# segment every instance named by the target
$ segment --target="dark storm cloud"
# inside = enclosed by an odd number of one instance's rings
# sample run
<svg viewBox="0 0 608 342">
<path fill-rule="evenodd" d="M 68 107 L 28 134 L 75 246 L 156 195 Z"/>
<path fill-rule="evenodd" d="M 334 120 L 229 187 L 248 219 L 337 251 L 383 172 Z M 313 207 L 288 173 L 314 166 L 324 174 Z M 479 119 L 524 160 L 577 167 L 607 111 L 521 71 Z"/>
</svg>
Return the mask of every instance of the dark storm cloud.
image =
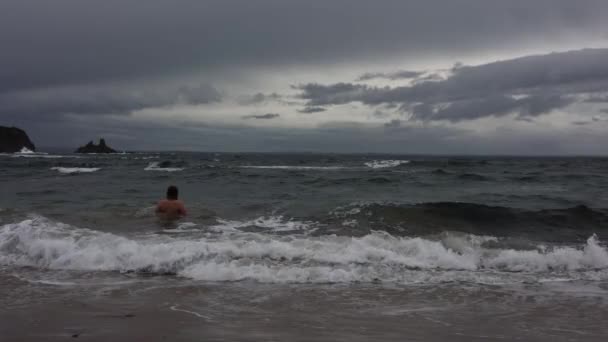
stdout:
<svg viewBox="0 0 608 342">
<path fill-rule="evenodd" d="M 134 111 L 149 108 L 169 107 L 176 105 L 196 105 L 217 102 L 223 98 L 220 92 L 210 85 L 204 84 L 193 85 L 153 87 L 142 85 L 141 87 L 108 85 L 104 86 L 89 86 L 62 88 L 54 88 L 20 92 L 0 94 L 0 113 L 4 117 L 24 117 L 56 119 L 63 114 L 90 115 L 104 114 L 119 115 L 129 114 Z"/>
<path fill-rule="evenodd" d="M 576 121 L 574 122 L 571 123 L 578 126 L 583 126 L 587 125 L 591 123 L 591 121 Z"/>
<path fill-rule="evenodd" d="M 420 83 L 432 81 L 440 81 L 444 79 L 442 76 L 436 73 L 431 73 L 433 74 L 430 74 L 418 77 L 413 80 L 413 83 Z"/>
<path fill-rule="evenodd" d="M 262 120 L 274 119 L 280 117 L 280 114 L 272 113 L 266 113 L 268 114 L 254 115 L 247 115 L 242 117 L 242 119 L 264 119 Z"/>
<path fill-rule="evenodd" d="M 280 101 L 282 98 L 282 96 L 276 93 L 265 94 L 263 93 L 256 93 L 256 94 L 248 96 L 244 96 L 239 99 L 238 98 L 238 103 L 242 105 L 250 105 L 261 104 L 274 101 Z"/>
<path fill-rule="evenodd" d="M 402 110 L 410 112 L 414 120 L 442 120 L 455 121 L 468 120 L 490 116 L 502 116 L 516 111 L 521 116 L 537 116 L 567 106 L 576 100 L 570 95 L 591 92 L 604 92 L 608 90 L 608 49 L 586 49 L 577 51 L 519 58 L 476 66 L 461 66 L 453 70 L 453 74 L 445 80 L 424 82 L 402 87 L 373 87 L 363 84 L 339 83 L 328 85 L 313 83 L 296 86 L 301 92 L 299 97 L 307 101 L 307 106 L 325 106 L 359 102 L 370 106 L 385 105 L 400 105 Z"/>
<path fill-rule="evenodd" d="M 450 55 L 478 50 L 487 51 L 518 46 L 524 36 L 529 42 L 558 43 L 566 36 L 576 38 L 596 38 L 608 28 L 605 15 L 608 11 L 608 2 L 601 0 L 517 0 L 503 1 L 469 0 L 450 1 L 438 0 L 415 0 L 409 1 L 387 0 L 372 1 L 362 0 L 304 1 L 282 0 L 208 0 L 204 1 L 124 0 L 89 1 L 73 0 L 38 1 L 32 0 L 3 0 L 0 5 L 0 93 L 32 88 L 126 80 L 200 71 L 219 70 L 236 66 L 316 64 L 339 61 L 367 60 L 405 51 L 410 58 L 432 55 Z"/>
<path fill-rule="evenodd" d="M 397 119 L 394 119 L 384 124 L 384 127 L 387 128 L 391 129 L 392 128 L 397 128 L 401 127 L 402 123 L 402 121 Z"/>
<path fill-rule="evenodd" d="M 608 103 L 608 95 L 593 95 L 595 96 L 590 96 L 586 101 L 586 102 L 597 103 Z"/>
<path fill-rule="evenodd" d="M 426 72 L 416 71 L 400 70 L 402 71 L 398 71 L 389 73 L 383 73 L 379 72 L 373 73 L 366 73 L 357 78 L 357 81 L 366 81 L 374 79 L 386 79 L 390 80 L 409 79 L 417 78 Z"/>
<path fill-rule="evenodd" d="M 491 116 L 497 117 L 506 115 L 517 111 L 521 117 L 531 116 L 537 116 L 551 111 L 552 110 L 562 108 L 574 102 L 573 99 L 556 95 L 554 96 L 531 96 L 521 99 L 515 99 L 507 96 L 495 95 L 480 99 L 471 99 L 452 102 L 444 108 L 437 109 L 433 109 L 429 106 L 419 105 L 412 113 L 411 118 L 415 120 L 443 120 L 455 122 L 466 120 L 472 120 L 484 117 Z"/>
<path fill-rule="evenodd" d="M 309 114 L 322 112 L 326 111 L 326 109 L 322 107 L 317 107 L 311 106 L 313 107 L 306 107 L 302 109 L 297 110 L 297 112 L 305 114 Z"/>
</svg>

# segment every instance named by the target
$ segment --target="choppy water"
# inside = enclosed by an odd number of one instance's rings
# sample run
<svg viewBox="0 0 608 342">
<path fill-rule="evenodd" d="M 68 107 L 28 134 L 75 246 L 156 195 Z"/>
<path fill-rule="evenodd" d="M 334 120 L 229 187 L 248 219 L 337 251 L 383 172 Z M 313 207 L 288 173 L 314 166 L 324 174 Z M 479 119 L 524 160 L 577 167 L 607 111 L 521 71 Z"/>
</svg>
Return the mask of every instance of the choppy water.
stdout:
<svg viewBox="0 0 608 342">
<path fill-rule="evenodd" d="M 594 303 L 602 303 L 596 311 L 604 314 L 608 279 L 608 159 L 588 158 L 472 158 L 365 155 L 166 153 L 139 153 L 104 155 L 54 154 L 0 155 L 0 265 L 3 277 L 12 277 L 32 286 L 82 287 L 106 281 L 110 284 L 149 282 L 144 276 L 160 276 L 154 285 L 210 286 L 219 282 L 238 282 L 263 292 L 265 286 L 294 286 L 326 292 L 336 286 L 360 286 L 365 294 L 372 286 L 387 292 L 386 286 L 398 286 L 405 292 L 417 289 L 499 286 L 518 298 L 521 285 L 542 287 L 568 283 L 570 288 L 594 288 Z M 153 215 L 154 205 L 169 184 L 177 184 L 190 216 L 170 227 L 159 223 Z"/>
</svg>

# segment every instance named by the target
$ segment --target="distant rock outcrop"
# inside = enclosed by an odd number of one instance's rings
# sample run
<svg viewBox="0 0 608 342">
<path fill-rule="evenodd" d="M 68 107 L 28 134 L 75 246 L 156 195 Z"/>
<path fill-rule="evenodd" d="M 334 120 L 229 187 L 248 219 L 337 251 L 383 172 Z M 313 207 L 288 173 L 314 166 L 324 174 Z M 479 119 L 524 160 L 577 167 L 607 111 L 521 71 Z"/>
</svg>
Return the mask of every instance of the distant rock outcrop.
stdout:
<svg viewBox="0 0 608 342">
<path fill-rule="evenodd" d="M 35 151 L 35 146 L 30 140 L 26 132 L 21 129 L 14 127 L 8 127 L 0 126 L 0 153 L 13 153 L 22 151 L 25 148 L 31 151 Z"/>
<path fill-rule="evenodd" d="M 117 153 L 117 151 L 113 149 L 106 145 L 104 138 L 100 139 L 100 140 L 98 145 L 95 145 L 92 140 L 84 146 L 79 147 L 75 152 L 76 153 Z"/>
</svg>

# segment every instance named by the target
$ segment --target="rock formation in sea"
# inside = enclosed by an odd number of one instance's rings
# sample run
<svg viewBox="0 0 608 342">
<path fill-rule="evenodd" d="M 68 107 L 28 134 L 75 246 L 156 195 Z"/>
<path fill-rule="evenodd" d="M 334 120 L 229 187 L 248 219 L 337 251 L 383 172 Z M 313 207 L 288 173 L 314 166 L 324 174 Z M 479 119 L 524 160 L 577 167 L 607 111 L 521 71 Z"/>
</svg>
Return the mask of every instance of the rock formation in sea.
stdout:
<svg viewBox="0 0 608 342">
<path fill-rule="evenodd" d="M 21 152 L 24 148 L 31 151 L 35 151 L 35 145 L 31 141 L 25 131 L 16 127 L 10 127 L 0 126 L 0 153 L 10 153 Z"/>
<path fill-rule="evenodd" d="M 79 147 L 75 152 L 76 153 L 116 153 L 117 151 L 107 146 L 105 141 L 102 137 L 100 140 L 98 145 L 95 145 L 92 140 L 84 146 Z"/>
</svg>

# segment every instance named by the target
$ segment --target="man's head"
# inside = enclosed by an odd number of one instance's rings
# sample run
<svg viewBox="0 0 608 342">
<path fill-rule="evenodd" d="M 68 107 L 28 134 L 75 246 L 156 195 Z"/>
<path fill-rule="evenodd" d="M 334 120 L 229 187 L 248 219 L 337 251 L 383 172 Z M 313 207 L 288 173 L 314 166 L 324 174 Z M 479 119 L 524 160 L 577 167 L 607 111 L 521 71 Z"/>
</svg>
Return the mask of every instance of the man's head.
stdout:
<svg viewBox="0 0 608 342">
<path fill-rule="evenodd" d="M 172 185 L 167 188 L 167 196 L 166 194 L 167 199 L 172 200 L 177 200 L 178 198 L 178 188 L 175 186 Z"/>
</svg>

